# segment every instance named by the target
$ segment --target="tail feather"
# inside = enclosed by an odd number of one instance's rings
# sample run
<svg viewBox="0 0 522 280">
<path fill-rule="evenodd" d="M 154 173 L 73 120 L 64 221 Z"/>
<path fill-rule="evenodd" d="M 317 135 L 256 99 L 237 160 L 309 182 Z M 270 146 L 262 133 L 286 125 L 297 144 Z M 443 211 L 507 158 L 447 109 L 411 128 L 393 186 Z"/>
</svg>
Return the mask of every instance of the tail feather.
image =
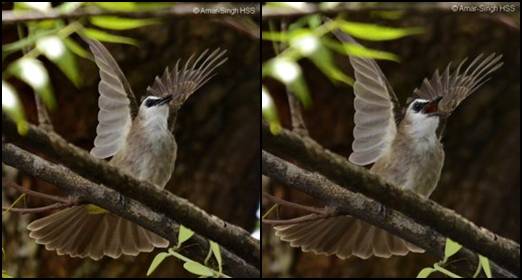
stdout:
<svg viewBox="0 0 522 280">
<path fill-rule="evenodd" d="M 353 256 L 366 259 L 372 256 L 388 258 L 394 255 L 398 255 L 405 256 L 409 251 L 419 253 L 424 252 L 424 250 L 381 229 L 349 216 L 336 216 L 288 225 L 275 226 L 276 234 L 281 240 L 289 242 L 292 247 L 299 247 L 305 252 L 313 252 L 317 254 L 335 255 L 343 259 Z M 319 217 L 315 214 L 311 214 L 307 217 Z"/>
<path fill-rule="evenodd" d="M 100 214 L 92 214 L 88 212 L 85 206 L 75 206 L 58 212 L 49 216 L 34 221 L 26 227 L 31 231 L 29 236 L 34 239 L 36 243 L 44 245 L 47 250 L 56 250 L 58 255 L 68 255 L 72 257 L 78 257 L 82 258 L 89 257 L 95 260 L 99 260 L 105 255 L 114 258 L 119 258 L 122 254 L 135 256 L 141 252 L 150 252 L 156 247 L 168 247 L 168 241 L 136 224 L 124 219 L 109 212 Z"/>
</svg>

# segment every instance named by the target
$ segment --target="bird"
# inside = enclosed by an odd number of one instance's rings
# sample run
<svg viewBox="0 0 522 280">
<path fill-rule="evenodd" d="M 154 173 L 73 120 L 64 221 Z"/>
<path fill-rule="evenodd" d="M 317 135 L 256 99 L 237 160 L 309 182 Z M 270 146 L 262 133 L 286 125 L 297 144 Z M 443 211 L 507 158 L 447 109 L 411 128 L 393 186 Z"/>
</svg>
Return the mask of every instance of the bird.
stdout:
<svg viewBox="0 0 522 280">
<path fill-rule="evenodd" d="M 94 145 L 90 152 L 93 157 L 103 159 L 112 157 L 108 163 L 139 179 L 153 183 L 159 190 L 164 189 L 174 170 L 177 152 L 177 145 L 173 132 L 174 124 L 169 125 L 169 115 L 175 114 L 188 97 L 214 76 L 214 70 L 227 61 L 226 51 L 218 48 L 211 52 L 207 49 L 200 54 L 194 62 L 195 52 L 181 67 L 179 58 L 172 72 L 167 67 L 161 76 L 156 76 L 152 85 L 147 88 L 147 96 L 137 105 L 130 85 L 116 61 L 103 44 L 96 40 L 85 38 L 94 57 L 95 62 L 99 69 L 100 81 L 98 85 L 99 97 L 98 101 L 99 111 L 97 116 L 98 120 Z M 35 220 L 28 225 L 29 235 L 36 243 L 44 245 L 47 250 L 54 250 L 60 255 L 98 260 L 105 256 L 117 258 L 123 255 L 135 256 L 142 252 L 151 252 L 155 247 L 162 248 L 168 247 L 169 241 L 134 223 L 92 204 L 83 204 L 64 209 L 45 217 Z"/>
<path fill-rule="evenodd" d="M 502 56 L 494 53 L 487 56 L 480 54 L 464 69 L 465 59 L 454 69 L 450 62 L 441 74 L 437 69 L 430 79 L 425 78 L 420 87 L 415 89 L 403 108 L 399 105 L 398 99 L 390 84 L 376 62 L 372 58 L 347 55 L 354 70 L 355 82 L 353 86 L 355 95 L 354 102 L 355 111 L 352 150 L 348 160 L 352 163 L 361 166 L 372 165 L 370 171 L 402 189 L 415 192 L 424 197 L 429 197 L 437 186 L 443 167 L 445 155 L 444 148 L 441 142 L 446 122 L 458 105 L 490 79 L 489 75 L 498 69 L 503 65 Z M 315 212 L 296 219 L 297 222 L 286 223 L 274 226 L 275 233 L 281 240 L 289 242 L 291 247 L 299 247 L 305 252 L 312 252 L 316 254 L 333 255 L 343 259 L 353 256 L 363 259 L 367 259 L 372 256 L 386 258 L 393 256 L 404 256 L 410 252 L 423 253 L 423 249 L 380 228 L 348 215 L 328 215 L 323 217 Z M 340 42 L 361 46 L 353 37 L 335 28 L 332 32 Z"/>
</svg>

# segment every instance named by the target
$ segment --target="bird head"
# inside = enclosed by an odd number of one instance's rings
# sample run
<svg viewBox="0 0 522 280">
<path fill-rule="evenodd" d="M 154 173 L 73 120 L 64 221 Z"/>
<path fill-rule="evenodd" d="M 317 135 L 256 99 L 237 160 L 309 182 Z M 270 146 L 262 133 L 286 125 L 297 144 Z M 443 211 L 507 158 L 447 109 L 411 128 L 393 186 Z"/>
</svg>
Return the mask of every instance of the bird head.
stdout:
<svg viewBox="0 0 522 280">
<path fill-rule="evenodd" d="M 423 137 L 428 136 L 432 134 L 435 135 L 437 129 L 440 122 L 441 113 L 439 110 L 439 103 L 442 97 L 437 97 L 431 100 L 421 99 L 415 99 L 411 102 L 407 108 L 405 116 L 405 120 L 407 121 L 409 129 L 411 133 L 418 137 Z"/>
<path fill-rule="evenodd" d="M 172 95 L 167 95 L 163 97 L 155 96 L 149 96 L 145 97 L 141 103 L 139 110 L 139 114 L 145 121 L 162 120 L 167 121 L 169 114 L 169 103 L 172 99 Z"/>
</svg>

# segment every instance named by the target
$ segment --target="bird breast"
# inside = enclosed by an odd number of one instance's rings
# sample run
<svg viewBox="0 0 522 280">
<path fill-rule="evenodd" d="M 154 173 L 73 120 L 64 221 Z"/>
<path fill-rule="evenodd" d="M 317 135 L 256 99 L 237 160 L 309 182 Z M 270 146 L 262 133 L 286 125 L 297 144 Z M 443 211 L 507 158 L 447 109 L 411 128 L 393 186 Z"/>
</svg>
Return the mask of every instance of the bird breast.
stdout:
<svg viewBox="0 0 522 280">
<path fill-rule="evenodd" d="M 144 127 L 134 121 L 124 146 L 114 157 L 110 163 L 126 171 L 139 179 L 151 182 L 163 189 L 169 180 L 174 169 L 177 151 L 177 145 L 173 135 L 167 128 L 163 129 L 152 129 L 149 127 Z"/>
</svg>

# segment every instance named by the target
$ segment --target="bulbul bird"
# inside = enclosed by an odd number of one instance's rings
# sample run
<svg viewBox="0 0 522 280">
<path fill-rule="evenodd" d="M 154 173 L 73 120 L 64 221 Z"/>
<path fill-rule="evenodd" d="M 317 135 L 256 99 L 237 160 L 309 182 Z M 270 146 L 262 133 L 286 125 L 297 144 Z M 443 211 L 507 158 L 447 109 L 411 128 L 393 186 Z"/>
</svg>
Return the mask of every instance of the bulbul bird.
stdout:
<svg viewBox="0 0 522 280">
<path fill-rule="evenodd" d="M 208 54 L 208 48 L 192 63 L 195 53 L 190 57 L 183 66 L 179 67 L 180 59 L 172 72 L 167 67 L 161 77 L 156 77 L 152 86 L 147 89 L 148 95 L 138 108 L 133 108 L 134 95 L 128 82 L 116 61 L 100 42 L 93 40 L 86 40 L 97 64 L 101 80 L 98 87 L 100 94 L 98 102 L 99 107 L 97 133 L 91 155 L 101 159 L 112 157 L 109 163 L 139 179 L 151 182 L 159 189 L 163 189 L 171 177 L 174 169 L 177 152 L 177 145 L 172 132 L 173 126 L 168 126 L 169 110 L 177 111 L 186 99 L 210 79 L 214 70 L 228 59 L 224 56 L 226 50 L 221 51 L 217 49 Z M 27 226 L 30 231 L 30 237 L 50 250 L 55 250 L 60 255 L 68 255 L 72 257 L 87 257 L 98 260 L 104 256 L 115 258 L 125 255 L 135 256 L 141 252 L 150 252 L 156 247 L 167 248 L 169 241 L 148 230 L 92 204 L 71 207 L 34 221 Z"/>
<path fill-rule="evenodd" d="M 466 58 L 454 70 L 449 63 L 441 75 L 437 70 L 430 79 L 424 79 L 420 88 L 416 89 L 404 109 L 399 108 L 395 93 L 378 65 L 373 59 L 349 55 L 349 59 L 354 70 L 355 77 L 354 90 L 355 96 L 354 103 L 355 111 L 352 150 L 349 161 L 360 166 L 372 164 L 370 171 L 402 189 L 413 191 L 425 197 L 429 197 L 436 187 L 440 177 L 445 155 L 441 141 L 443 126 L 447 119 L 459 104 L 488 80 L 489 75 L 502 66 L 501 55 L 492 54 L 486 57 L 481 54 L 472 61 L 466 69 L 462 70 Z M 309 251 L 319 254 L 334 255 L 343 259 L 354 256 L 364 259 L 374 256 L 386 258 L 396 255 L 405 255 L 409 252 L 424 252 L 420 248 L 379 228 L 347 215 L 339 215 L 331 217 L 322 217 L 317 214 L 308 214 L 304 222 L 275 226 L 275 234 L 294 247 L 299 247 L 305 252 Z M 353 38 L 336 29 L 333 34 L 343 43 L 358 44 Z"/>
</svg>

